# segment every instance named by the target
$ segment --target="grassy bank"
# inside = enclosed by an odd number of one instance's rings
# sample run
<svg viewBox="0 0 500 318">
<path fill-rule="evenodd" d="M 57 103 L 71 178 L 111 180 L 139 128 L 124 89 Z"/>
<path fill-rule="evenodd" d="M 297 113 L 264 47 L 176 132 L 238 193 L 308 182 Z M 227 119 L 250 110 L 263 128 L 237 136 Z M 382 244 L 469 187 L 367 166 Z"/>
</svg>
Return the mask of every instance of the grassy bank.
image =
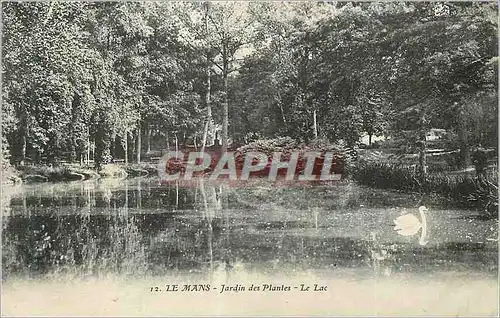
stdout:
<svg viewBox="0 0 500 318">
<path fill-rule="evenodd" d="M 100 177 L 96 171 L 85 167 L 75 165 L 71 165 L 56 167 L 42 165 L 40 166 L 25 166 L 17 167 L 20 173 L 19 175 L 22 180 L 26 182 L 46 182 L 69 181 L 81 181 L 91 179 L 96 179 Z"/>
<path fill-rule="evenodd" d="M 384 189 L 393 189 L 404 192 L 434 193 L 442 196 L 448 199 L 457 207 L 471 209 L 477 209 L 482 212 L 487 217 L 498 217 L 498 174 L 496 169 L 489 170 L 485 179 L 481 181 L 474 175 L 470 174 L 430 173 L 424 181 L 420 179 L 416 168 L 400 164 L 388 162 L 380 162 L 365 160 L 361 160 L 356 166 L 353 172 L 352 176 L 358 183 L 372 187 Z"/>
<path fill-rule="evenodd" d="M 11 167 L 6 174 L 5 170 L 1 183 L 14 183 L 23 182 L 27 183 L 44 182 L 57 182 L 80 181 L 104 178 L 122 178 L 144 176 L 153 176 L 157 175 L 157 169 L 155 165 L 150 163 L 145 163 L 141 164 L 132 164 L 128 165 L 112 164 L 104 165 L 99 171 L 92 167 L 75 164 L 70 164 L 59 166 L 36 165 L 22 166 L 15 168 Z"/>
</svg>

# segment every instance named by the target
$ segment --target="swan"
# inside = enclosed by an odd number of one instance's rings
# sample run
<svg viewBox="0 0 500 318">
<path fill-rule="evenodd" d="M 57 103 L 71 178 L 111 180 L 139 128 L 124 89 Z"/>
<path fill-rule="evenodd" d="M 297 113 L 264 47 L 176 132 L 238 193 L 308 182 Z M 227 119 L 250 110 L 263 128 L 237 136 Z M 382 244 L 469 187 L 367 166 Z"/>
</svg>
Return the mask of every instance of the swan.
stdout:
<svg viewBox="0 0 500 318">
<path fill-rule="evenodd" d="M 411 236 L 416 234 L 421 228 L 422 230 L 419 242 L 420 245 L 426 245 L 428 242 L 424 239 L 426 239 L 427 229 L 427 222 L 425 212 L 429 210 L 424 206 L 420 206 L 418 210 L 419 210 L 421 221 L 413 214 L 407 214 L 397 217 L 394 221 L 395 226 L 394 229 L 399 234 L 405 236 Z"/>
</svg>

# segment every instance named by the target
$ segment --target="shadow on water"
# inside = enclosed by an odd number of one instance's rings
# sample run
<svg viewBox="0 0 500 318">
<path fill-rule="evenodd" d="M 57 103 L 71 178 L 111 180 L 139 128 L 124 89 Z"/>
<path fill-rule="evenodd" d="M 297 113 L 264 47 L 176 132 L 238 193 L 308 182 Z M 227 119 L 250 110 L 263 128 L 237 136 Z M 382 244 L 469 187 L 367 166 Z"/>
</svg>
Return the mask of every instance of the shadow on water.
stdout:
<svg viewBox="0 0 500 318">
<path fill-rule="evenodd" d="M 200 179 L 197 187 L 183 188 L 175 184 L 160 186 L 155 180 L 138 179 L 105 184 L 97 182 L 55 185 L 50 188 L 26 187 L 12 194 L 3 210 L 3 280 L 13 276 L 40 277 L 46 275 L 68 274 L 93 276 L 109 273 L 129 275 L 159 275 L 178 272 L 209 272 L 221 267 L 228 271 L 237 266 L 264 272 L 324 270 L 334 273 L 354 269 L 357 280 L 372 275 L 375 271 L 387 275 L 461 270 L 470 272 L 477 271 L 492 276 L 497 274 L 497 244 L 490 244 L 479 235 L 476 242 L 450 236 L 451 230 L 428 246 L 418 246 L 415 239 L 400 237 L 394 233 L 390 220 L 399 208 L 381 209 L 369 206 L 374 198 L 365 190 L 348 185 L 338 188 L 336 193 L 330 187 L 277 189 L 267 186 L 233 189 L 225 185 L 214 185 Z M 449 227 L 460 225 L 460 215 Z M 442 218 L 438 228 L 447 227 Z M 398 197 L 398 202 L 408 201 Z M 353 210 L 353 200 L 358 207 Z M 490 224 L 480 223 L 489 228 Z"/>
</svg>

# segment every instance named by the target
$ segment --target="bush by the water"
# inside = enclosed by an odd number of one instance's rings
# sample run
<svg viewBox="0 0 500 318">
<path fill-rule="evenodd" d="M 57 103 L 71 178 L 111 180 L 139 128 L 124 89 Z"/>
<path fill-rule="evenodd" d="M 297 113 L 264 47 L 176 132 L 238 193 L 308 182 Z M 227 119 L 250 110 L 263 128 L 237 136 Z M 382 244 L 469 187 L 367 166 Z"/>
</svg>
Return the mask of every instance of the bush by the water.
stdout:
<svg viewBox="0 0 500 318">
<path fill-rule="evenodd" d="M 53 182 L 62 181 L 76 181 L 80 180 L 95 179 L 100 177 L 96 172 L 89 169 L 85 169 L 78 166 L 64 166 L 54 167 L 48 166 L 42 165 L 44 166 L 27 166 L 19 167 L 20 172 L 20 176 L 23 180 L 28 181 L 36 181 L 40 182 L 49 181 Z"/>
<path fill-rule="evenodd" d="M 453 201 L 457 206 L 467 208 L 476 208 L 490 216 L 498 217 L 498 181 L 495 173 L 489 173 L 484 180 L 479 180 L 477 177 L 468 175 L 454 175 L 442 173 L 429 174 L 425 180 L 421 180 L 416 168 L 399 164 L 384 162 L 379 162 L 364 160 L 357 163 L 353 173 L 353 178 L 361 184 L 377 188 L 392 189 L 407 192 L 435 193 L 446 197 Z"/>
<path fill-rule="evenodd" d="M 281 153 L 280 161 L 289 161 L 292 153 L 298 153 L 298 160 L 295 172 L 296 175 L 301 174 L 305 169 L 307 162 L 305 152 L 318 152 L 319 156 L 315 160 L 312 175 L 320 175 L 325 157 L 326 152 L 333 154 L 332 166 L 329 173 L 341 174 L 343 178 L 349 174 L 350 168 L 357 155 L 356 150 L 339 144 L 332 144 L 324 140 L 315 140 L 307 144 L 297 142 L 293 139 L 289 137 L 280 137 L 273 139 L 261 139 L 240 147 L 234 151 L 235 166 L 237 175 L 242 172 L 247 153 L 254 152 L 264 153 L 267 157 L 267 165 L 260 171 L 251 172 L 250 176 L 268 176 L 272 162 L 274 153 Z M 187 153 L 181 150 L 184 156 L 184 160 L 176 159 L 169 160 L 166 164 L 166 172 L 170 174 L 180 172 L 181 174 L 186 171 L 187 161 Z M 211 162 L 207 169 L 200 173 L 193 173 L 193 176 L 197 176 L 212 173 L 217 165 L 221 155 L 220 151 L 216 150 L 206 151 L 210 154 Z"/>
<path fill-rule="evenodd" d="M 265 153 L 268 157 L 270 163 L 274 152 L 282 152 L 282 161 L 288 161 L 292 152 L 299 152 L 299 160 L 296 172 L 299 173 L 303 171 L 306 163 L 304 154 L 307 152 L 318 152 L 322 155 L 316 160 L 315 168 L 312 173 L 316 175 L 320 173 L 321 168 L 324 158 L 325 153 L 329 153 L 333 154 L 333 167 L 330 172 L 341 174 L 344 178 L 349 174 L 353 161 L 357 159 L 357 154 L 356 150 L 340 143 L 333 144 L 326 140 L 320 139 L 316 139 L 308 143 L 300 143 L 289 137 L 278 137 L 280 138 L 258 140 L 241 147 L 236 150 L 236 161 L 242 161 L 245 154 L 249 152 L 258 152 Z"/>
<path fill-rule="evenodd" d="M 1 184 L 9 183 L 9 182 L 13 183 L 17 183 L 21 180 L 18 176 L 19 172 L 10 164 L 8 160 L 5 160 L 5 158 L 1 158 L 0 161 L 2 171 L 1 176 Z"/>
</svg>

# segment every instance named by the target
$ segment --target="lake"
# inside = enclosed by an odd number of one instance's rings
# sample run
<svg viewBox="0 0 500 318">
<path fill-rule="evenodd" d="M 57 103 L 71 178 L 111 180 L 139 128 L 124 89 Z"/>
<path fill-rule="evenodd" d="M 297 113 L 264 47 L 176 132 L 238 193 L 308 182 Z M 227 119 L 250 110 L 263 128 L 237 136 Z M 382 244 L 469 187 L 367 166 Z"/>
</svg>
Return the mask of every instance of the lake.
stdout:
<svg viewBox="0 0 500 318">
<path fill-rule="evenodd" d="M 450 204 L 438 198 L 419 194 L 406 194 L 362 187 L 348 181 L 325 184 L 278 184 L 259 180 L 240 184 L 212 183 L 207 180 L 197 180 L 187 183 L 161 184 L 158 179 L 136 178 L 63 183 L 47 183 L 4 187 L 2 197 L 3 214 L 2 251 L 2 314 L 7 315 L 174 315 L 477 315 L 496 316 L 498 312 L 498 226 L 497 220 L 481 220 L 476 212 L 449 208 Z M 412 214 L 426 227 L 424 235 L 421 228 L 412 235 L 402 235 L 394 229 L 394 220 L 405 214 Z M 418 206 L 426 205 L 425 222 L 419 215 Z"/>
</svg>

